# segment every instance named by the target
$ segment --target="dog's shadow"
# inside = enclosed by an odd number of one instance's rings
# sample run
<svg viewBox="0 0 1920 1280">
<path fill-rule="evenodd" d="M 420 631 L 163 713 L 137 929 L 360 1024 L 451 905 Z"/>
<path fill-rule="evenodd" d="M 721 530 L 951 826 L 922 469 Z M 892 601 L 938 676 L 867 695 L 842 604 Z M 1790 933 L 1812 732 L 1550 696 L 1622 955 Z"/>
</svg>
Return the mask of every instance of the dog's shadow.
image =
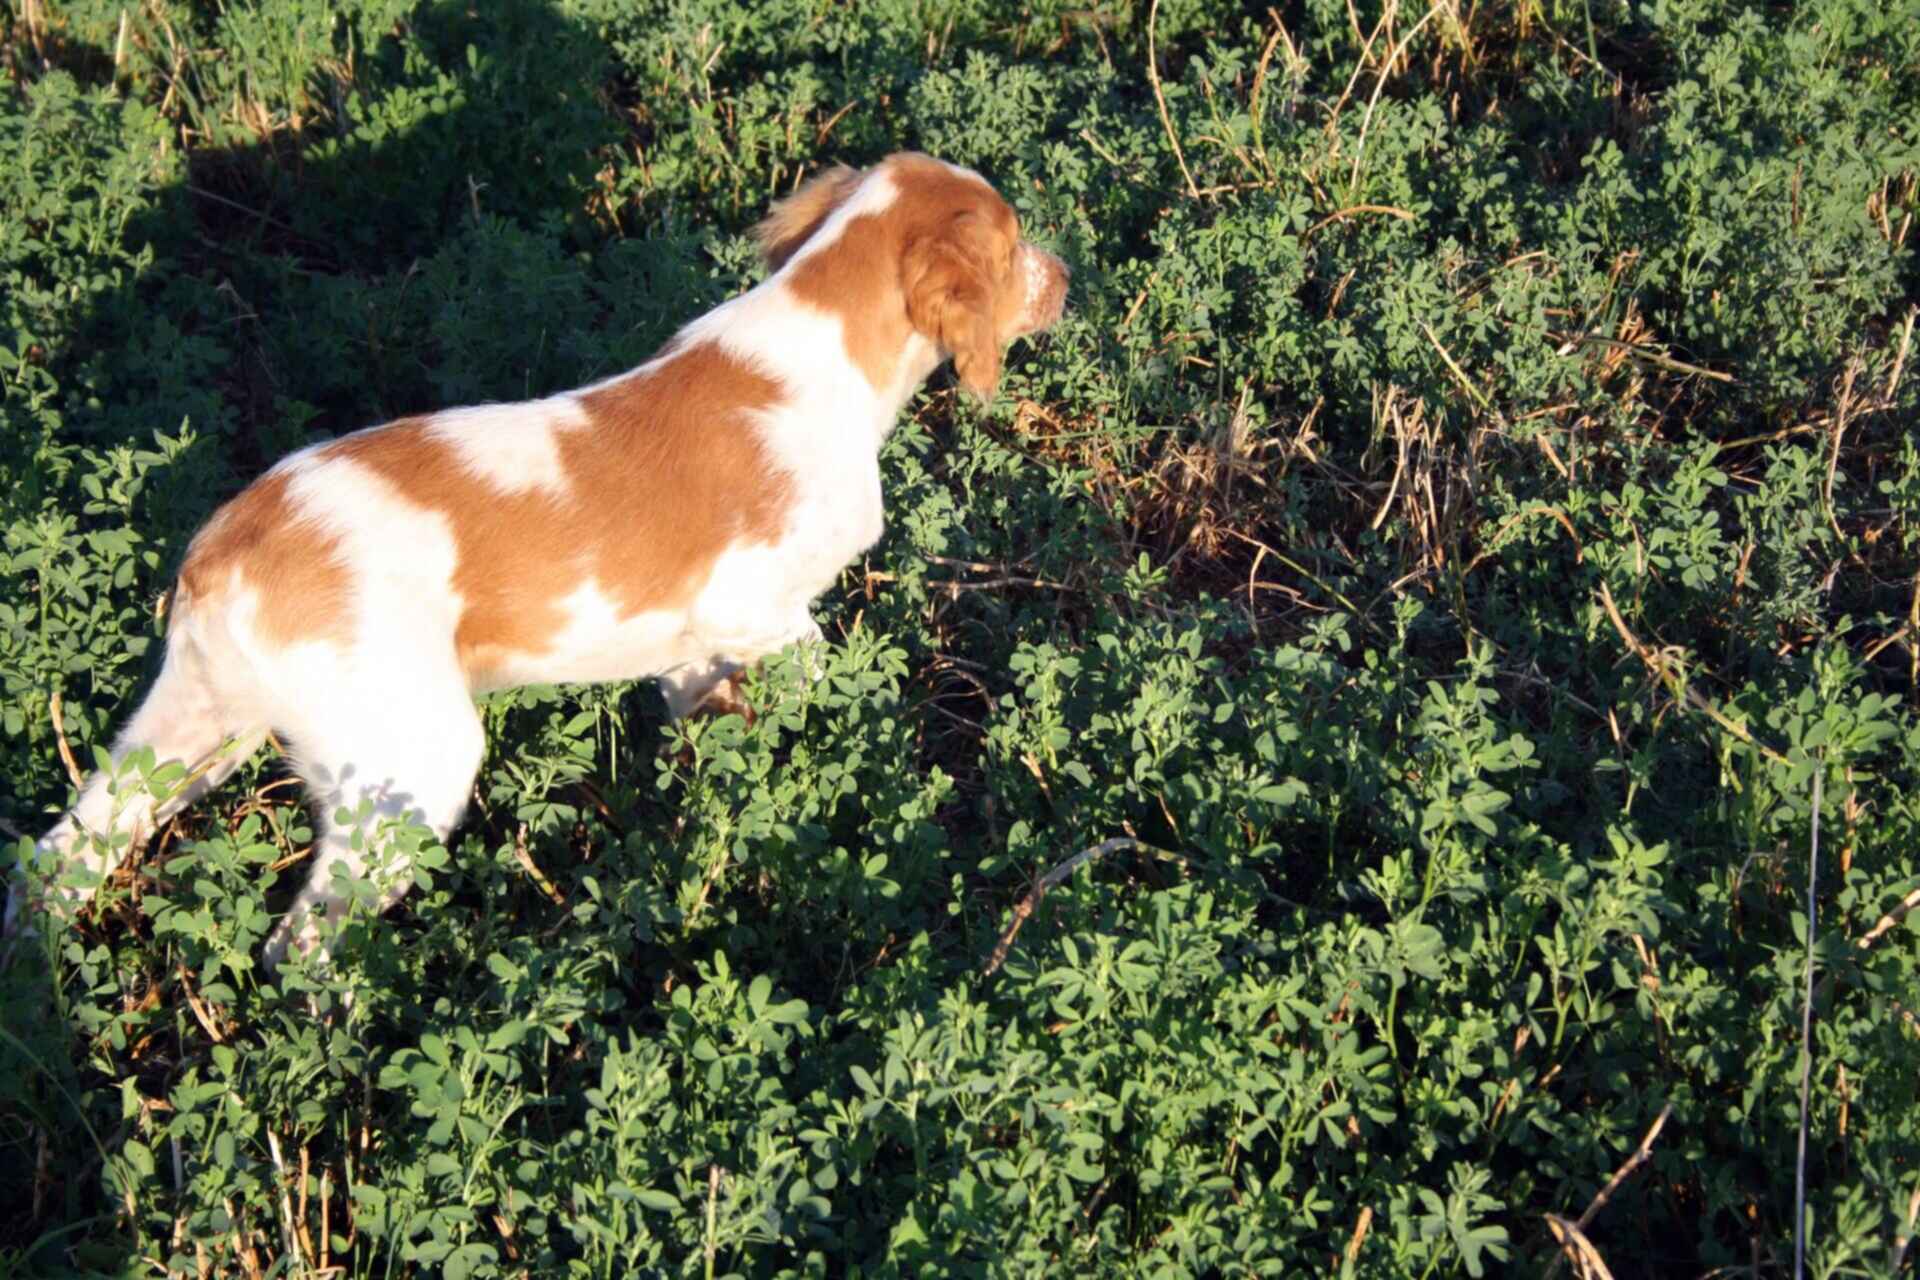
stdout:
<svg viewBox="0 0 1920 1280">
<path fill-rule="evenodd" d="M 608 89 L 606 53 L 598 34 L 544 0 L 434 0 L 382 32 L 330 18 L 329 52 L 307 79 L 301 109 L 282 119 L 204 98 L 226 19 L 208 12 L 200 33 L 140 27 L 118 47 L 54 33 L 16 45 L 14 71 L 26 94 L 59 98 L 57 76 L 148 99 L 168 117 L 171 174 L 119 231 L 126 262 L 147 261 L 96 290 L 29 354 L 62 398 L 51 439 L 72 456 L 123 454 L 144 470 L 125 505 L 94 503 L 79 517 L 82 534 L 135 530 L 152 557 L 111 589 L 117 600 L 70 640 L 91 646 L 98 677 L 66 681 L 64 730 L 82 763 L 125 716 L 157 669 L 162 623 L 153 609 L 195 529 L 219 503 L 292 448 L 413 411 L 547 394 L 630 366 L 727 291 L 698 234 L 663 214 L 627 209 L 602 178 L 607 150 L 629 135 Z M 79 945 L 89 959 L 48 965 L 39 946 L 0 969 L 0 1194 L 0 1257 L 36 1269 L 122 1271 L 135 1262 L 116 1217 L 137 1210 L 141 1195 L 111 1190 L 142 1117 L 128 1114 L 107 1073 L 132 1070 L 142 1097 L 163 1097 L 188 1064 L 163 1047 L 171 1040 L 167 961 L 117 954 L 111 920 L 53 946 Z M 72 797 L 51 737 L 42 737 L 26 762 L 0 776 L 0 813 L 31 837 Z M 18 467 L 28 486 L 8 514 L 67 481 L 38 473 L 32 452 L 0 442 L 0 469 Z M 73 107 L 110 139 L 119 106 L 110 94 Z M 240 115 L 257 122 L 248 137 L 207 144 Z M 221 807 L 217 796 L 186 816 L 202 824 Z M 72 515 L 84 495 L 43 500 Z M 171 1191 L 175 1174 L 161 1168 L 146 1180 Z M 155 432 L 177 440 L 185 426 L 192 443 L 157 447 Z"/>
</svg>

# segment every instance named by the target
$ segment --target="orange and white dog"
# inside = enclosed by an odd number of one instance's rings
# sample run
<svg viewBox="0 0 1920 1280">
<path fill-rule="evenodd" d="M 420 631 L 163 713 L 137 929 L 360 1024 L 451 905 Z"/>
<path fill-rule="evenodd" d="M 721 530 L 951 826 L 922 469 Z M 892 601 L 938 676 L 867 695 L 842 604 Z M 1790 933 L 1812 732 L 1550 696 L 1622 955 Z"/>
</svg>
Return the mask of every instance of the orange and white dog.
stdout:
<svg viewBox="0 0 1920 1280">
<path fill-rule="evenodd" d="M 995 390 L 1005 343 L 1051 325 L 1062 312 L 1068 272 L 1060 260 L 1022 239 L 1014 212 L 978 174 L 919 154 L 897 154 L 865 172 L 837 166 L 776 205 L 755 232 L 773 274 L 760 285 L 688 324 L 648 363 L 612 379 L 542 400 L 450 410 L 363 430 L 289 455 L 214 514 L 193 540 L 177 579 L 162 673 L 113 748 L 116 764 L 138 748 L 205 770 L 165 803 L 114 794 L 100 775 L 36 848 L 38 866 L 96 882 L 111 869 L 101 849 L 138 850 L 160 823 L 220 782 L 273 731 L 288 742 L 321 824 L 309 880 L 266 944 L 268 964 L 321 943 L 321 924 L 345 913 L 333 869 L 363 876 L 381 823 L 410 818 L 445 839 L 465 810 L 484 749 L 473 693 L 528 683 L 660 678 L 675 716 L 728 694 L 737 671 L 787 644 L 821 638 L 808 606 L 884 528 L 877 451 L 912 392 L 948 356 L 964 386 L 983 397 Z M 17 882 L 8 898 L 7 933 L 18 928 L 30 887 Z M 406 867 L 389 865 L 383 908 L 405 893 Z M 90 889 L 46 895 L 63 915 Z M 335 820 L 342 808 L 362 815 L 364 832 Z"/>
</svg>

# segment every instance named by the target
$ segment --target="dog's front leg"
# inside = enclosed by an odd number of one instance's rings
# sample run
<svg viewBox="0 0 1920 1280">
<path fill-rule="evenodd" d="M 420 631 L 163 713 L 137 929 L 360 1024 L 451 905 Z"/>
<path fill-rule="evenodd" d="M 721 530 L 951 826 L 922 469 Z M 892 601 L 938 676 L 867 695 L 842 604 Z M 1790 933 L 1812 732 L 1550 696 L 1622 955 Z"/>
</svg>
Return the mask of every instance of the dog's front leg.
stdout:
<svg viewBox="0 0 1920 1280">
<path fill-rule="evenodd" d="M 801 609 L 796 616 L 756 636 L 734 636 L 713 646 L 718 652 L 703 662 L 689 663 L 660 677 L 670 716 L 678 720 L 692 714 L 739 714 L 751 724 L 755 713 L 744 697 L 743 676 L 749 667 L 792 644 L 801 645 L 810 678 L 817 680 L 825 674 L 819 650 L 825 643 L 824 635 L 808 611 Z"/>
</svg>

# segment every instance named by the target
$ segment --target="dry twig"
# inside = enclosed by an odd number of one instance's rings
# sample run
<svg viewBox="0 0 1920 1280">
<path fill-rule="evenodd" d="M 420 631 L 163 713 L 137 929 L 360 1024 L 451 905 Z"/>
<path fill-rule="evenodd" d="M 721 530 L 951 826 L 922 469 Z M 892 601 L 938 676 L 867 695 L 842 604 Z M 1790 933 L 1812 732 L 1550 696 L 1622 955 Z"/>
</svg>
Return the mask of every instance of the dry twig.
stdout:
<svg viewBox="0 0 1920 1280">
<path fill-rule="evenodd" d="M 1333 223 L 1357 214 L 1372 213 L 1389 215 L 1404 221 L 1413 221 L 1417 216 L 1410 211 L 1396 206 L 1368 203 L 1360 203 L 1348 206 L 1324 217 L 1310 226 L 1302 235 L 1303 240 L 1310 238 L 1320 230 Z"/>
<path fill-rule="evenodd" d="M 1414 36 L 1434 17 L 1447 8 L 1447 0 L 1438 0 L 1425 15 L 1409 29 L 1387 56 L 1378 76 L 1374 90 L 1363 117 L 1362 124 L 1356 144 L 1356 152 L 1348 185 L 1350 190 L 1356 190 L 1371 119 L 1384 86 L 1395 64 L 1407 48 Z"/>
<path fill-rule="evenodd" d="M 1702 695 L 1684 685 L 1673 672 L 1667 658 L 1643 644 L 1627 627 L 1604 581 L 1599 587 L 1598 593 L 1604 608 L 1623 641 L 1648 670 L 1676 699 L 1704 713 L 1718 725 L 1773 763 L 1784 765 L 1791 764 L 1785 756 L 1757 739 L 1746 727 L 1730 719 Z"/>
<path fill-rule="evenodd" d="M 1576 333 L 1567 335 L 1551 335 L 1562 339 L 1563 345 L 1559 352 L 1564 354 L 1577 345 L 1596 345 L 1606 347 L 1668 371 L 1698 376 L 1733 385 L 1737 381 L 1732 375 L 1677 359 L 1644 346 L 1594 334 Z"/>
<path fill-rule="evenodd" d="M 1049 890 L 1068 878 L 1080 867 L 1091 861 L 1122 848 L 1152 849 L 1140 841 L 1127 837 L 1116 837 L 1087 848 L 1067 859 L 1040 878 L 1025 898 L 1014 908 L 1012 920 L 995 947 L 983 971 L 984 976 L 991 976 L 1003 965 L 1018 933 Z"/>
<path fill-rule="evenodd" d="M 1353 1232 L 1344 1252 L 1344 1260 L 1349 1265 L 1354 1264 L 1369 1233 L 1374 1211 L 1368 1206 L 1363 1206 L 1357 1218 Z"/>
<path fill-rule="evenodd" d="M 1249 99 L 1249 115 L 1253 148 L 1267 169 L 1269 177 L 1273 176 L 1272 165 L 1267 162 L 1262 137 L 1262 121 L 1261 100 L 1269 64 L 1276 47 L 1284 41 L 1287 49 L 1288 70 L 1297 79 L 1304 76 L 1307 64 L 1288 34 L 1284 22 L 1276 9 L 1270 5 L 1266 13 L 1275 26 L 1258 60 Z"/>
<path fill-rule="evenodd" d="M 76 792 L 84 788 L 84 780 L 64 731 L 61 694 L 56 689 L 49 697 L 49 711 L 58 752 Z"/>
<path fill-rule="evenodd" d="M 1631 1157 L 1618 1169 L 1596 1195 L 1575 1225 L 1584 1230 L 1623 1182 L 1649 1159 L 1652 1147 L 1671 1115 L 1673 1103 L 1666 1103 L 1648 1129 Z"/>
<path fill-rule="evenodd" d="M 1170 116 L 1157 67 L 1156 37 L 1155 32 L 1159 0 L 1152 0 L 1149 9 L 1147 28 L 1148 56 L 1148 75 L 1164 128 L 1186 183 L 1189 196 L 1199 199 L 1199 191 L 1186 161 Z"/>
<path fill-rule="evenodd" d="M 301 1262 L 311 1267 L 311 1260 L 300 1249 L 290 1195 L 287 1186 L 288 1172 L 276 1134 L 269 1128 L 266 1133 L 273 1164 L 279 1176 L 283 1239 L 286 1253 Z"/>
<path fill-rule="evenodd" d="M 1920 889 L 1915 889 L 1907 894 L 1901 901 L 1883 915 L 1873 927 L 1856 941 L 1856 946 L 1863 950 L 1869 948 L 1883 936 L 1898 925 L 1903 919 L 1920 905 Z"/>
<path fill-rule="evenodd" d="M 566 903 L 565 897 L 537 865 L 532 858 L 527 846 L 528 826 L 522 822 L 517 831 L 514 846 L 514 857 L 540 890 L 556 905 L 564 907 Z"/>
<path fill-rule="evenodd" d="M 1554 1215 L 1547 1215 L 1548 1224 L 1565 1250 L 1574 1257 L 1581 1270 L 1582 1280 L 1589 1276 L 1608 1276 L 1602 1263 L 1598 1272 L 1591 1272 L 1585 1269 L 1590 1264 L 1584 1254 L 1592 1254 L 1591 1263 L 1599 1263 L 1599 1256 L 1585 1240 L 1584 1232 L 1619 1187 L 1650 1158 L 1651 1149 L 1672 1112 L 1674 1105 L 1670 1102 L 1664 1105 L 1632 1154 L 1612 1175 L 1596 1194 L 1578 1220 L 1571 1223 Z M 1548 1271 L 1548 1277 L 1554 1276 L 1566 1254 L 1562 1254 Z M 1577 1242 L 1569 1249 L 1569 1239 Z M 1570 1229 L 1570 1233 L 1563 1233 L 1563 1228 Z"/>
<path fill-rule="evenodd" d="M 1801 1024 L 1799 1114 L 1794 1211 L 1794 1278 L 1798 1280 L 1804 1275 L 1806 1235 L 1806 1158 L 1813 1047 L 1811 1025 L 1814 996 L 1815 946 L 1817 925 L 1817 878 L 1824 757 L 1812 777 L 1811 841 L 1808 880 L 1806 931 L 1805 989 Z"/>
<path fill-rule="evenodd" d="M 1910 1198 L 1904 1225 L 1897 1229 L 1891 1253 L 1888 1271 L 1892 1274 L 1898 1273 L 1912 1240 L 1915 1231 L 1916 1221 L 1920 1221 L 1920 1186 L 1916 1186 Z"/>
<path fill-rule="evenodd" d="M 1612 1276 L 1602 1257 L 1576 1224 L 1554 1214 L 1546 1214 L 1545 1219 L 1561 1250 L 1555 1261 L 1555 1270 L 1565 1258 L 1572 1258 L 1578 1280 L 1612 1280 Z"/>
<path fill-rule="evenodd" d="M 191 976 L 184 963 L 176 963 L 176 972 L 193 1015 L 202 1028 L 215 1043 L 223 1043 L 226 1037 L 213 1012 L 200 998 L 192 985 Z"/>
</svg>

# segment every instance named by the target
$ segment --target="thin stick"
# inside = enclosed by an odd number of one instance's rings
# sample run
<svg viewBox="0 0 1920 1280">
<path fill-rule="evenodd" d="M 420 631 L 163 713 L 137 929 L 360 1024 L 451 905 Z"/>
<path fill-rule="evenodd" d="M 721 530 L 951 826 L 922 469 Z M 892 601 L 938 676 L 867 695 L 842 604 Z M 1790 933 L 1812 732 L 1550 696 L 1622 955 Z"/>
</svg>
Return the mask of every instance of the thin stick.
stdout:
<svg viewBox="0 0 1920 1280">
<path fill-rule="evenodd" d="M 723 1174 L 721 1167 L 716 1163 L 709 1165 L 709 1192 L 706 1209 L 705 1268 L 706 1280 L 713 1280 L 717 1246 L 716 1227 L 717 1198 Z"/>
<path fill-rule="evenodd" d="M 1576 1224 L 1554 1214 L 1545 1214 L 1545 1219 L 1561 1250 L 1555 1257 L 1554 1270 L 1569 1256 L 1573 1256 L 1581 1280 L 1612 1280 L 1612 1276 L 1602 1257 Z"/>
<path fill-rule="evenodd" d="M 816 139 L 816 147 L 823 146 L 834 128 L 855 106 L 859 105 L 860 100 L 856 98 L 850 101 L 818 128 Z"/>
<path fill-rule="evenodd" d="M 1395 206 L 1367 203 L 1361 203 L 1348 206 L 1317 221 L 1303 233 L 1302 240 L 1309 238 L 1317 232 L 1332 223 L 1360 213 L 1376 213 L 1390 215 L 1404 221 L 1413 221 L 1417 217 L 1411 211 Z"/>
<path fill-rule="evenodd" d="M 300 1196 L 297 1226 L 305 1257 L 311 1266 L 317 1256 L 307 1229 L 310 1176 L 310 1159 L 308 1149 L 303 1141 L 301 1152 Z"/>
<path fill-rule="evenodd" d="M 1129 326 L 1140 310 L 1146 299 L 1152 286 L 1157 280 L 1158 271 L 1150 273 L 1147 283 L 1136 296 L 1118 327 L 1124 329 Z"/>
<path fill-rule="evenodd" d="M 41 60 L 44 69 L 47 62 L 43 40 L 42 24 L 43 12 L 37 0 L 23 0 L 21 7 L 21 19 L 27 30 L 36 56 Z"/>
<path fill-rule="evenodd" d="M 1698 376 L 1734 385 L 1737 380 L 1730 374 L 1683 361 L 1638 345 L 1598 335 L 1579 333 L 1564 336 L 1565 342 L 1602 346 L 1621 351 L 1635 358 L 1666 370 Z"/>
<path fill-rule="evenodd" d="M 1351 97 L 1361 72 L 1368 67 L 1374 41 L 1390 24 L 1397 12 L 1398 0 L 1390 0 L 1371 33 L 1363 35 L 1359 29 L 1358 17 L 1353 9 L 1352 0 L 1348 0 L 1347 8 L 1350 23 L 1355 39 L 1361 45 L 1354 69 L 1342 91 L 1329 112 L 1325 129 L 1337 148 L 1337 124 L 1345 105 Z"/>
<path fill-rule="evenodd" d="M 567 899 L 542 871 L 532 858 L 527 845 L 528 827 L 523 822 L 518 829 L 513 849 L 515 858 L 540 890 L 556 905 L 564 907 Z"/>
<path fill-rule="evenodd" d="M 1434 17 L 1446 7 L 1446 0 L 1437 0 L 1433 7 L 1407 32 L 1389 53 L 1382 67 L 1364 115 L 1362 125 L 1356 145 L 1356 154 L 1349 180 L 1349 191 L 1356 190 L 1370 123 L 1379 97 L 1396 62 L 1405 51 L 1414 36 Z"/>
<path fill-rule="evenodd" d="M 1011 567 L 1004 563 L 967 560 L 929 554 L 922 557 L 927 563 L 979 572 L 1005 573 Z"/>
<path fill-rule="evenodd" d="M 1772 432 L 1749 436 L 1719 443 L 1714 446 L 1716 454 L 1757 444 L 1771 443 L 1790 438 L 1794 436 L 1814 433 L 1823 429 L 1819 423 L 1807 423 L 1785 428 Z"/>
<path fill-rule="evenodd" d="M 1483 392 L 1472 382 L 1426 323 L 1422 320 L 1419 325 L 1447 367 L 1465 391 L 1485 409 L 1492 414 L 1501 427 L 1507 426 L 1504 417 Z"/>
<path fill-rule="evenodd" d="M 1564 1250 L 1568 1247 L 1568 1237 L 1561 1232 L 1561 1227 L 1570 1228 L 1575 1241 L 1574 1248 L 1586 1243 L 1584 1232 L 1619 1187 L 1650 1158 L 1651 1149 L 1672 1113 L 1673 1104 L 1669 1102 L 1664 1105 L 1632 1154 L 1612 1175 L 1596 1194 L 1578 1220 L 1570 1223 L 1553 1215 L 1546 1216 Z M 1547 1273 L 1550 1278 L 1556 1273 L 1564 1258 L 1557 1256 Z"/>
<path fill-rule="evenodd" d="M 1805 995 L 1802 1014 L 1800 1105 L 1795 1194 L 1794 1280 L 1800 1280 L 1804 1273 L 1806 1234 L 1805 1198 L 1806 1156 L 1810 1083 L 1813 1053 L 1811 1023 L 1814 989 L 1815 945 L 1817 921 L 1817 876 L 1822 788 L 1824 758 L 1814 768 L 1806 932 Z"/>
<path fill-rule="evenodd" d="M 1406 466 L 1409 450 L 1408 433 L 1402 416 L 1394 412 L 1395 390 L 1389 386 L 1385 411 L 1394 423 L 1397 446 L 1397 457 L 1396 466 L 1387 495 L 1369 526 L 1372 530 L 1378 530 L 1389 514 L 1398 491 Z"/>
<path fill-rule="evenodd" d="M 1003 965 L 1020 930 L 1050 889 L 1069 877 L 1080 867 L 1090 861 L 1122 848 L 1149 849 L 1145 844 L 1128 837 L 1116 837 L 1085 849 L 1062 862 L 1039 879 L 1025 898 L 1015 907 L 1010 925 L 1000 938 L 983 971 L 984 976 L 991 976 Z"/>
<path fill-rule="evenodd" d="M 1370 1206 L 1363 1206 L 1357 1219 L 1352 1234 L 1344 1252 L 1344 1257 L 1347 1264 L 1354 1264 L 1369 1233 L 1374 1211 Z"/>
<path fill-rule="evenodd" d="M 1822 505 L 1837 542 L 1857 562 L 1863 563 L 1840 527 L 1833 501 L 1833 492 L 1844 436 L 1850 421 L 1854 404 L 1853 389 L 1856 377 L 1862 366 L 1857 358 L 1849 362 L 1844 373 L 1836 407 L 1835 419 L 1830 432 L 1830 455 L 1822 488 Z"/>
<path fill-rule="evenodd" d="M 199 997 L 192 986 L 190 973 L 182 961 L 176 964 L 176 972 L 191 1010 L 201 1027 L 215 1043 L 223 1043 L 226 1037 L 206 1004 Z"/>
<path fill-rule="evenodd" d="M 1521 520 L 1538 515 L 1546 515 L 1556 520 L 1576 545 L 1576 563 L 1584 562 L 1584 548 L 1569 518 L 1558 508 L 1543 504 L 1536 504 L 1511 515 L 1487 541 L 1486 548 L 1479 552 L 1469 564 L 1465 572 L 1470 573 L 1480 564 L 1495 554 L 1495 547 L 1508 531 Z"/>
<path fill-rule="evenodd" d="M 1920 307 L 1910 308 L 1905 320 L 1902 336 L 1892 368 L 1889 375 L 1883 399 L 1891 403 L 1900 382 L 1910 347 L 1916 317 L 1920 317 Z"/>
<path fill-rule="evenodd" d="M 1886 648 L 1897 643 L 1905 644 L 1909 632 L 1912 628 L 1909 624 L 1903 626 L 1884 636 L 1867 647 L 1862 654 L 1862 661 L 1869 664 Z M 0 829 L 4 829 L 4 824 L 0 824 Z"/>
<path fill-rule="evenodd" d="M 1093 150 L 1117 170 L 1125 169 L 1126 165 L 1087 128 L 1082 128 L 1078 135 Z"/>
<path fill-rule="evenodd" d="M 1261 97 L 1264 89 L 1268 66 L 1275 49 L 1286 33 L 1285 26 L 1276 10 L 1269 5 L 1266 13 L 1276 25 L 1257 62 L 1249 100 L 1249 116 L 1251 127 L 1251 137 L 1255 154 L 1259 155 L 1268 172 L 1272 176 L 1272 166 L 1266 162 L 1262 137 Z M 1298 72 L 1298 56 L 1289 37 L 1287 42 L 1289 51 L 1289 69 Z"/>
<path fill-rule="evenodd" d="M 1683 687 L 1669 669 L 1666 660 L 1638 640 L 1627 628 L 1606 584 L 1602 582 L 1597 590 L 1604 608 L 1623 641 L 1657 679 L 1679 700 L 1705 714 L 1722 728 L 1775 764 L 1790 765 L 1786 757 L 1759 740 L 1742 725 L 1728 718 L 1694 689 Z"/>
<path fill-rule="evenodd" d="M 1912 1239 L 1916 1223 L 1920 1218 L 1920 1187 L 1916 1187 L 1909 1201 L 1904 1227 L 1897 1228 L 1890 1258 L 1889 1275 L 1898 1273 Z"/>
<path fill-rule="evenodd" d="M 1370 630 L 1378 630 L 1353 601 L 1299 563 L 1256 539 L 1231 528 L 1222 527 L 1219 531 L 1257 548 L 1263 548 L 1283 565 L 1297 573 L 1334 599 L 1362 624 Z"/>
<path fill-rule="evenodd" d="M 978 581 L 945 580 L 929 579 L 927 585 L 932 588 L 944 589 L 952 600 L 963 590 L 977 590 L 1016 586 L 1071 591 L 1078 590 L 1066 584 L 1040 579 L 1013 577 L 1004 577 Z"/>
<path fill-rule="evenodd" d="M 56 690 L 50 695 L 49 710 L 58 752 L 76 791 L 83 790 L 84 780 L 64 731 L 62 712 L 62 700 L 60 691 Z"/>
<path fill-rule="evenodd" d="M 319 1249 L 320 1267 L 323 1271 L 330 1269 L 330 1166 L 323 1165 L 323 1169 L 319 1193 L 320 1199 L 321 1224 L 320 1235 L 321 1241 Z"/>
<path fill-rule="evenodd" d="M 183 184 L 183 188 L 194 196 L 219 204 L 296 236 L 307 239 L 303 234 L 291 225 L 273 217 L 261 210 L 255 209 L 208 190 L 189 184 Z"/>
<path fill-rule="evenodd" d="M 1575 1225 L 1583 1232 L 1622 1183 L 1650 1158 L 1651 1149 L 1672 1113 L 1673 1104 L 1669 1101 L 1655 1118 L 1631 1157 L 1618 1169 L 1596 1195 Z"/>
<path fill-rule="evenodd" d="M 1267 548 L 1263 545 L 1257 552 L 1253 563 L 1249 570 L 1247 585 L 1249 620 L 1255 642 L 1259 642 L 1260 636 L 1255 593 L 1258 573 L 1262 561 L 1268 553 Z"/>
<path fill-rule="evenodd" d="M 1199 191 L 1187 164 L 1169 113 L 1157 68 L 1155 33 L 1159 0 L 1152 0 L 1149 10 L 1147 31 L 1148 49 L 1148 73 L 1165 131 L 1184 177 L 1189 195 L 1194 199 L 1199 199 Z"/>
<path fill-rule="evenodd" d="M 1879 919 L 1871 929 L 1857 940 L 1856 946 L 1863 950 L 1869 948 L 1883 936 L 1895 927 L 1920 904 L 1920 889 L 1915 889 Z"/>
<path fill-rule="evenodd" d="M 283 1215 L 282 1228 L 286 1252 L 299 1262 L 307 1261 L 297 1242 L 291 1199 L 287 1187 L 288 1173 L 277 1136 L 272 1130 L 268 1129 L 266 1134 L 272 1159 L 280 1180 L 280 1207 Z"/>
</svg>

